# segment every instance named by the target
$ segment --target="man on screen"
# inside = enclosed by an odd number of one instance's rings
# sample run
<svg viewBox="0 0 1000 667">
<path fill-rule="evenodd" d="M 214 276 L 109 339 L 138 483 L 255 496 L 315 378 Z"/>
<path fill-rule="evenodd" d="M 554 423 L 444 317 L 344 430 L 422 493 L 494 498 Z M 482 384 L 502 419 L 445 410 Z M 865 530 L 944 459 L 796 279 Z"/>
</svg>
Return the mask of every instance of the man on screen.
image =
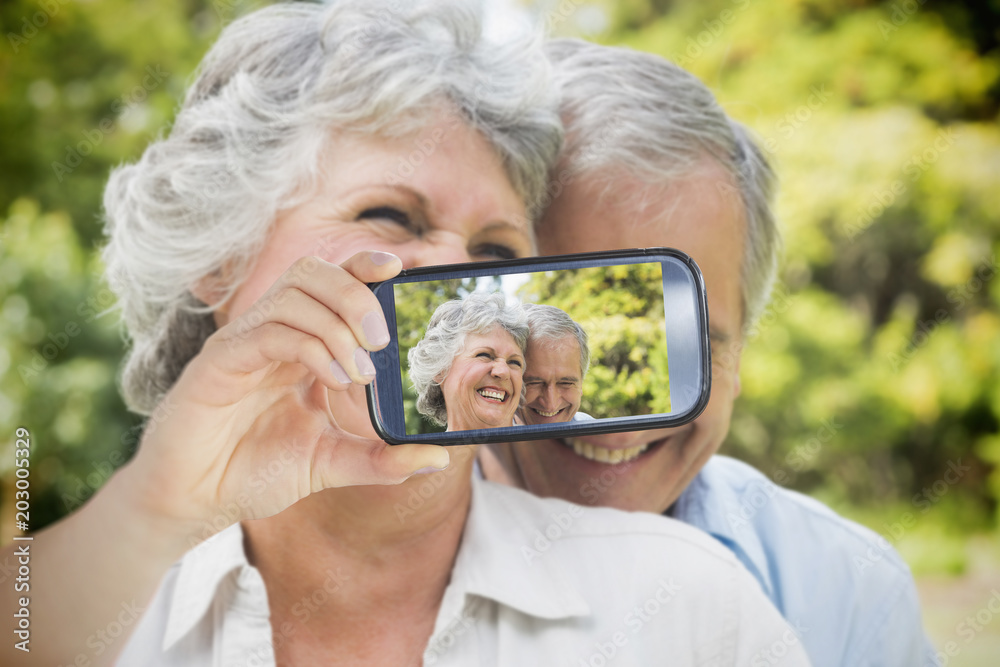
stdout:
<svg viewBox="0 0 1000 667">
<path fill-rule="evenodd" d="M 555 40 L 548 46 L 558 81 L 568 140 L 553 179 L 552 200 L 538 228 L 539 254 L 561 254 L 635 247 L 672 246 L 689 253 L 700 266 L 706 283 L 712 346 L 712 396 L 706 409 L 695 421 L 677 428 L 576 438 L 590 444 L 591 457 L 561 439 L 493 445 L 480 451 L 482 470 L 488 479 L 509 483 L 546 497 L 559 497 L 582 504 L 661 513 L 704 529 L 736 554 L 798 634 L 788 640 L 802 643 L 815 666 L 910 666 L 935 664 L 934 651 L 924 636 L 915 586 L 907 566 L 886 539 L 841 517 L 817 501 L 785 489 L 744 463 L 716 454 L 728 432 L 734 400 L 740 392 L 739 363 L 745 333 L 765 307 L 776 270 L 779 236 L 771 207 L 775 179 L 766 158 L 741 125 L 727 118 L 709 90 L 694 76 L 654 55 L 573 40 Z"/>
<path fill-rule="evenodd" d="M 522 422 L 529 425 L 588 420 L 592 418 L 585 413 L 578 413 L 582 396 L 582 383 L 589 367 L 590 355 L 586 332 L 561 309 L 549 305 L 529 304 L 525 306 L 530 331 L 525 356 L 526 368 L 524 376 L 525 396 L 520 413 Z"/>
</svg>

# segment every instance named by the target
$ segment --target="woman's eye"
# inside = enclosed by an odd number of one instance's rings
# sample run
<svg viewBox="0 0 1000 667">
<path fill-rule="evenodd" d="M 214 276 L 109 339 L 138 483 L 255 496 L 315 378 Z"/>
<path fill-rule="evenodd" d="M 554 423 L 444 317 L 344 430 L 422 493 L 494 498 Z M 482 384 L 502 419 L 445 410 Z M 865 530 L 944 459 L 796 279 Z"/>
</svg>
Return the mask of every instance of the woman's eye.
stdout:
<svg viewBox="0 0 1000 667">
<path fill-rule="evenodd" d="M 517 252 L 509 247 L 497 244 L 483 244 L 473 249 L 471 253 L 472 257 L 479 257 L 491 259 L 499 259 L 501 260 L 514 259 L 519 256 Z"/>
<path fill-rule="evenodd" d="M 404 212 L 392 207 L 373 207 L 362 211 L 358 216 L 358 220 L 365 219 L 388 219 L 402 226 L 411 227 L 412 223 L 408 215 Z"/>
<path fill-rule="evenodd" d="M 521 362 L 517 360 L 513 360 L 509 362 L 509 365 L 519 368 L 523 368 L 521 367 L 523 366 Z"/>
<path fill-rule="evenodd" d="M 492 355 L 486 352 L 481 352 L 476 355 L 477 358 L 483 358 L 492 360 Z"/>
</svg>

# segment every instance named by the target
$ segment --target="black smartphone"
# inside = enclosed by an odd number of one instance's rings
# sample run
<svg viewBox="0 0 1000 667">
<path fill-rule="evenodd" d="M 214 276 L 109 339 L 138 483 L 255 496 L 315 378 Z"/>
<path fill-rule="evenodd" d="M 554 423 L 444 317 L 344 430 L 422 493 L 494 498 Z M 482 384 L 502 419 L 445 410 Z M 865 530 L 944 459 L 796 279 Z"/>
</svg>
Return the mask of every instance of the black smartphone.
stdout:
<svg viewBox="0 0 1000 667">
<path fill-rule="evenodd" d="M 382 306 L 391 336 L 389 346 L 371 354 L 377 378 L 366 388 L 370 418 L 378 436 L 390 444 L 429 443 L 445 445 L 518 441 L 670 427 L 690 422 L 704 410 L 710 395 L 711 367 L 707 308 L 703 278 L 697 265 L 687 254 L 672 248 L 646 248 L 489 262 L 445 265 L 405 270 L 391 280 L 369 285 Z M 477 330 L 465 333 L 447 324 L 489 301 L 501 302 L 505 313 L 524 311 L 531 323 L 524 348 L 504 326 L 480 321 Z"/>
</svg>

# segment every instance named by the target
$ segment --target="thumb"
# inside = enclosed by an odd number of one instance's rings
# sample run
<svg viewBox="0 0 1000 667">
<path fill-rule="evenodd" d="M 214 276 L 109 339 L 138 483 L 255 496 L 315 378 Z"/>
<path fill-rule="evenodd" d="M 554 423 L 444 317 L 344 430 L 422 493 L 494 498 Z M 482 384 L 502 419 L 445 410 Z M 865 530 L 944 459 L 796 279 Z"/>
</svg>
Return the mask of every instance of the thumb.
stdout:
<svg viewBox="0 0 1000 667">
<path fill-rule="evenodd" d="M 385 467 L 397 470 L 403 474 L 400 483 L 414 474 L 446 470 L 450 464 L 451 458 L 448 448 L 438 445 L 414 444 L 406 444 L 402 445 L 387 446 L 381 451 Z"/>
<path fill-rule="evenodd" d="M 390 446 L 382 440 L 362 437 L 347 433 L 334 427 L 324 430 L 317 447 L 313 463 L 312 482 L 312 491 L 335 487 L 376 484 L 388 485 L 401 483 L 415 473 L 446 469 L 450 462 L 450 455 L 446 448 L 438 445 L 413 444 Z"/>
</svg>

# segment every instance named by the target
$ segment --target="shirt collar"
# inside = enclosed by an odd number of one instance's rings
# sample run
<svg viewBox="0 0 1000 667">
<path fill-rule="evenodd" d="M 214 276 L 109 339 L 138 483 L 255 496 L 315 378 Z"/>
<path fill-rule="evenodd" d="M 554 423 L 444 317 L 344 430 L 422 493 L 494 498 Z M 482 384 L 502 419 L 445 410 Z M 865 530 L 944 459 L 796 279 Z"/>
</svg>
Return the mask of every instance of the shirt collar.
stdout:
<svg viewBox="0 0 1000 667">
<path fill-rule="evenodd" d="M 522 491 L 481 480 L 473 475 L 471 505 L 443 607 L 456 606 L 453 610 L 443 609 L 440 620 L 460 615 L 467 595 L 481 596 L 535 617 L 555 619 L 590 615 L 590 609 L 581 594 L 565 573 L 557 565 L 560 559 L 529 556 L 539 540 L 545 542 L 544 532 L 552 525 L 553 517 L 539 511 L 542 501 Z M 252 574 L 259 579 L 259 573 L 248 561 L 244 548 L 242 528 L 237 523 L 205 541 L 182 558 L 173 594 L 162 649 L 168 650 L 195 627 L 209 609 L 223 580 L 235 570 L 241 580 Z"/>
<path fill-rule="evenodd" d="M 246 567 L 259 577 L 256 569 L 249 565 L 244 549 L 242 527 L 237 523 L 216 534 L 185 554 L 180 563 L 180 567 L 173 593 L 163 643 L 163 651 L 167 650 L 194 628 L 209 609 L 224 578 L 236 569 L 241 575 Z"/>
<path fill-rule="evenodd" d="M 773 595 L 773 585 L 763 544 L 754 526 L 755 506 L 741 501 L 741 497 L 753 492 L 759 492 L 772 483 L 758 473 L 750 480 L 742 479 L 733 481 L 730 477 L 726 463 L 735 462 L 727 457 L 714 455 L 668 511 L 668 515 L 707 532 L 728 547 L 753 574 L 769 597 Z"/>
<path fill-rule="evenodd" d="M 540 499 L 523 491 L 485 481 L 472 475 L 472 499 L 459 553 L 454 566 L 450 587 L 458 592 L 487 598 L 531 616 L 547 619 L 557 619 L 588 615 L 592 612 L 576 585 L 559 566 L 560 558 L 545 558 L 539 551 L 549 549 L 546 532 L 551 530 L 555 520 Z"/>
</svg>

